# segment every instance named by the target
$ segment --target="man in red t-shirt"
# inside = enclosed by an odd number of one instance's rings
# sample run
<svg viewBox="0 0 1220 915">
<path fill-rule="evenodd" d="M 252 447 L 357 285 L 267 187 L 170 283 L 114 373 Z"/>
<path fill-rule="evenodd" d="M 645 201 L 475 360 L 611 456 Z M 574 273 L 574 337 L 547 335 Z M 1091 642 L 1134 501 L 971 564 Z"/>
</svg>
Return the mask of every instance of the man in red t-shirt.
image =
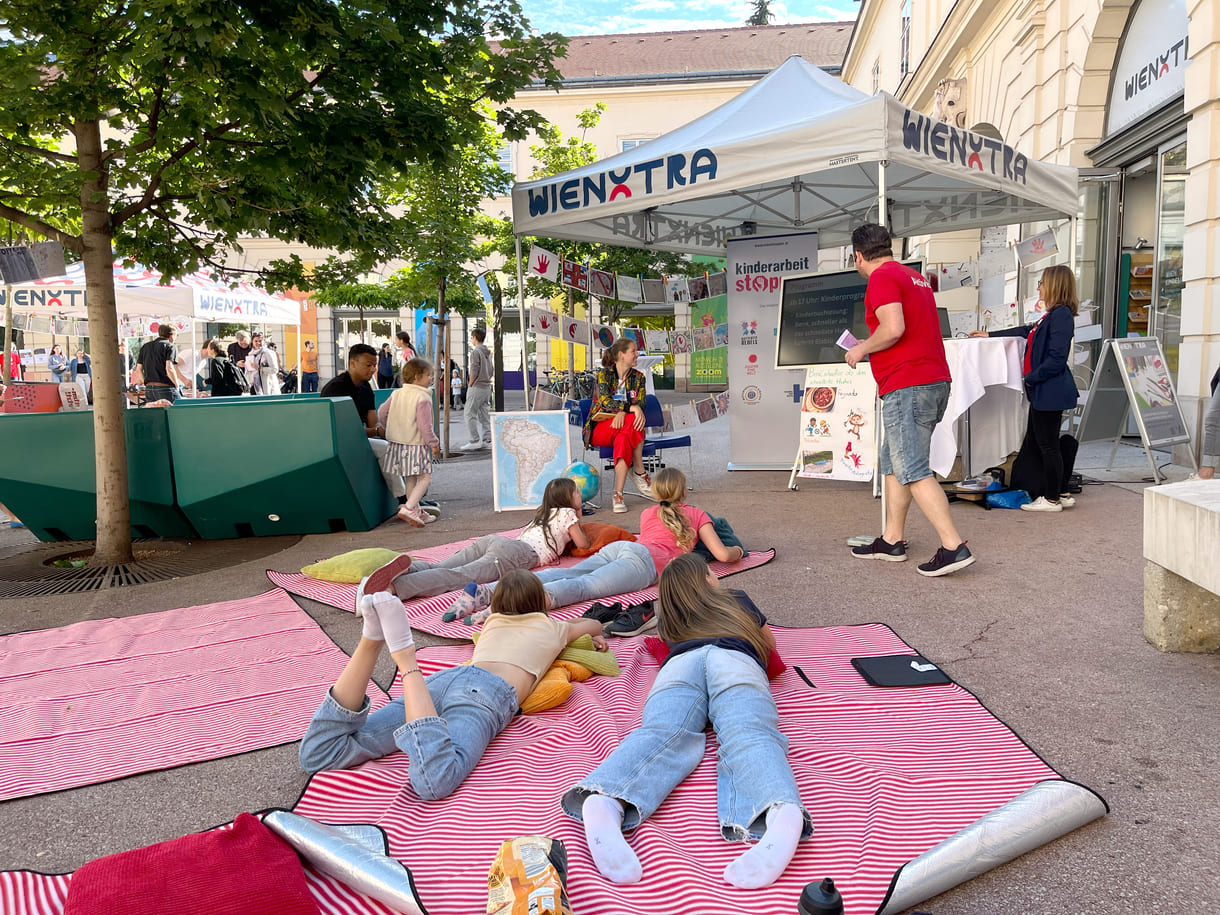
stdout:
<svg viewBox="0 0 1220 915">
<path fill-rule="evenodd" d="M 943 576 L 974 563 L 975 559 L 958 533 L 950 512 L 947 498 L 929 467 L 931 437 L 947 406 L 951 380 L 932 289 L 924 277 L 894 260 L 889 230 L 877 224 L 865 224 L 853 231 L 852 240 L 857 270 L 868 279 L 865 301 L 869 337 L 849 349 L 844 359 L 854 368 L 867 355 L 882 402 L 883 443 L 878 457 L 886 495 L 885 531 L 870 544 L 852 548 L 853 556 L 899 562 L 906 560 L 905 520 L 913 498 L 939 535 L 942 544 L 933 558 L 917 567 L 924 576 Z"/>
</svg>

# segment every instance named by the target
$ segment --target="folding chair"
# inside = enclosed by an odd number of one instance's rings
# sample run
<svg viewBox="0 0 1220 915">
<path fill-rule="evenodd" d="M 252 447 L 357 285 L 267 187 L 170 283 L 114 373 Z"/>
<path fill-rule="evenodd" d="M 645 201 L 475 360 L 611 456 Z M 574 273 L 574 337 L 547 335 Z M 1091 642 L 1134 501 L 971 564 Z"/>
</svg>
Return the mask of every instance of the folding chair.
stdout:
<svg viewBox="0 0 1220 915">
<path fill-rule="evenodd" d="M 614 467 L 612 446 L 594 446 L 590 449 L 584 446 L 583 429 L 592 406 L 592 398 L 584 398 L 579 401 L 580 421 L 582 449 L 582 460 L 588 462 L 587 457 L 591 449 L 597 452 L 600 463 L 596 465 L 600 471 L 610 470 L 613 474 Z M 651 468 L 656 466 L 656 457 L 652 446 L 646 438 L 643 449 L 642 458 L 646 470 L 651 473 Z M 599 472 L 599 498 L 601 486 L 601 476 Z M 625 494 L 637 494 L 628 489 Z M 647 424 L 647 405 L 644 418 Z"/>
</svg>

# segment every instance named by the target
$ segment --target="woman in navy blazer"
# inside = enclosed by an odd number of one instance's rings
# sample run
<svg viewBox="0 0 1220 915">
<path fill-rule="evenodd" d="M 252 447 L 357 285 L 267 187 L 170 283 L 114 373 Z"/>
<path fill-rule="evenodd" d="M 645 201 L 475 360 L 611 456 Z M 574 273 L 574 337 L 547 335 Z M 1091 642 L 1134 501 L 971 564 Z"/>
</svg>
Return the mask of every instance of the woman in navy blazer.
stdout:
<svg viewBox="0 0 1220 915">
<path fill-rule="evenodd" d="M 1046 268 L 1038 285 L 1046 313 L 1033 324 L 993 332 L 975 331 L 971 336 L 1021 336 L 1027 339 L 1024 361 L 1023 381 L 1026 394 L 1030 402 L 1029 417 L 1025 435 L 1027 444 L 1031 439 L 1041 455 L 1044 469 L 1044 492 L 1029 492 L 1033 501 L 1020 507 L 1028 511 L 1057 512 L 1074 504 L 1074 499 L 1068 495 L 1059 440 L 1063 411 L 1074 408 L 1078 400 L 1078 391 L 1069 366 L 1075 324 L 1074 319 L 1079 309 L 1074 276 L 1069 267 L 1059 265 Z"/>
</svg>

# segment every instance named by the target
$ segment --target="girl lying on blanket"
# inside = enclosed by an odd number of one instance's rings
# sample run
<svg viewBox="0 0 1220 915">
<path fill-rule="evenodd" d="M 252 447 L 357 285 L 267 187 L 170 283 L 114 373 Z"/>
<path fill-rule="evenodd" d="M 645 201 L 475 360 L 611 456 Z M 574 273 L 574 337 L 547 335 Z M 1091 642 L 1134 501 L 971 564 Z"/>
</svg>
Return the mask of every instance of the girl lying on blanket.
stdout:
<svg viewBox="0 0 1220 915">
<path fill-rule="evenodd" d="M 731 841 L 757 837 L 759 842 L 729 864 L 722 874 L 727 883 L 744 888 L 767 887 L 784 872 L 801 838 L 812 835 L 812 823 L 800 800 L 794 776 L 786 757 L 788 741 L 779 729 L 778 712 L 765 675 L 766 659 L 776 644 L 763 615 L 744 593 L 721 590 L 702 557 L 693 554 L 675 558 L 659 577 L 658 632 L 670 651 L 645 701 L 641 722 L 591 774 L 561 797 L 563 811 L 582 821 L 594 863 L 604 877 L 619 884 L 641 881 L 642 866 L 622 835 L 649 817 L 705 756 L 705 729 L 710 721 L 719 742 L 717 797 L 722 836 Z"/>
<path fill-rule="evenodd" d="M 364 615 L 364 607 L 376 592 L 393 591 L 402 600 L 433 596 L 460 589 L 471 581 L 478 583 L 494 582 L 512 569 L 530 569 L 555 562 L 570 542 L 579 547 L 588 547 L 588 541 L 579 523 L 582 502 L 578 487 L 571 478 L 559 477 L 546 484 L 541 504 L 530 524 L 515 538 L 487 534 L 443 561 L 431 563 L 401 555 L 377 570 L 361 582 L 357 595 L 356 616 Z M 456 605 L 442 617 L 447 623 L 459 616 Z"/>
<path fill-rule="evenodd" d="M 701 509 L 685 504 L 686 478 L 680 470 L 670 467 L 657 472 L 650 490 L 659 503 L 642 512 L 640 533 L 636 541 L 619 541 L 608 544 L 592 556 L 569 568 L 544 569 L 537 573 L 555 607 L 641 590 L 653 584 L 664 567 L 675 557 L 692 552 L 696 542 L 702 542 L 720 562 L 737 562 L 745 556 L 741 546 L 726 547 L 715 532 L 711 518 Z M 472 583 L 454 605 L 465 616 L 478 613 L 489 606 L 491 586 Z M 634 635 L 655 627 L 656 616 L 650 615 L 629 630 L 614 630 L 615 635 Z"/>
<path fill-rule="evenodd" d="M 300 765 L 309 772 L 350 767 L 401 750 L 409 757 L 409 777 L 412 787 L 425 801 L 448 797 L 474 768 L 491 740 L 505 728 L 559 654 L 576 638 L 589 634 L 599 652 L 606 649 L 599 622 L 588 620 L 557 621 L 549 618 L 547 596 L 536 576 L 527 571 L 513 570 L 501 580 L 492 597 L 492 613 L 476 646 L 471 662 L 424 677 L 419 670 L 409 621 L 403 603 L 390 592 L 377 592 L 363 615 L 363 635 L 345 668 L 314 715 L 300 745 Z M 401 672 L 403 695 L 371 714 L 365 690 L 384 643 Z"/>
</svg>

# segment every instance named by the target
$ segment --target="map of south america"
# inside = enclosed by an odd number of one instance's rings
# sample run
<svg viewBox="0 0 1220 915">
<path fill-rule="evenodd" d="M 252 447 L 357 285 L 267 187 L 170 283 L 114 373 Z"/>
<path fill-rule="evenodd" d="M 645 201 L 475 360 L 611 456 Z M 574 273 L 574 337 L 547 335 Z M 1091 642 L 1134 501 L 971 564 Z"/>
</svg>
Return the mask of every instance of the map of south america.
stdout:
<svg viewBox="0 0 1220 915">
<path fill-rule="evenodd" d="M 562 441 L 560 437 L 549 432 L 537 423 L 522 418 L 506 418 L 500 426 L 498 444 L 515 459 L 517 466 L 516 482 L 518 498 L 523 505 L 537 500 L 531 498 L 531 492 L 547 466 L 557 459 Z"/>
</svg>

